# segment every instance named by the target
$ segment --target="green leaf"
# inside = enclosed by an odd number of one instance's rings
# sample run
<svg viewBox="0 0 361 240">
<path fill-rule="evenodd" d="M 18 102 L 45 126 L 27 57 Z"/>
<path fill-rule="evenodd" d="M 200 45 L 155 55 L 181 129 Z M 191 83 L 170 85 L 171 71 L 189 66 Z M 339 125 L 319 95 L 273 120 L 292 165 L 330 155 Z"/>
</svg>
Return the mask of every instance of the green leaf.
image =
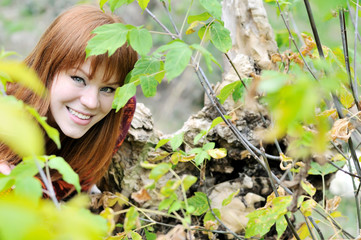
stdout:
<svg viewBox="0 0 361 240">
<path fill-rule="evenodd" d="M 201 192 L 195 192 L 193 197 L 187 199 L 188 203 L 188 205 L 194 207 L 195 209 L 192 213 L 192 215 L 197 216 L 199 216 L 205 213 L 209 208 L 207 200 L 207 196 L 205 193 Z"/>
<path fill-rule="evenodd" d="M 220 20 L 222 15 L 222 5 L 217 1 L 219 0 L 201 0 L 199 1 L 202 6 L 215 18 Z"/>
<path fill-rule="evenodd" d="M 114 10 L 122 6 L 123 5 L 128 3 L 128 1 L 126 0 L 109 0 L 109 3 L 111 11 L 114 12 Z"/>
<path fill-rule="evenodd" d="M 166 55 L 165 63 L 164 67 L 166 72 L 166 74 L 168 81 L 170 81 L 181 74 L 185 69 L 189 63 L 192 53 L 192 51 L 187 44 L 183 43 L 184 44 L 179 44 L 179 47 L 171 49 L 170 49 Z"/>
<path fill-rule="evenodd" d="M 129 42 L 132 48 L 136 51 L 142 56 L 147 54 L 150 50 L 153 44 L 152 41 L 152 37 L 148 30 L 147 30 L 143 28 L 134 28 L 129 31 Z"/>
<path fill-rule="evenodd" d="M 146 240 L 156 240 L 157 236 L 156 234 L 151 232 L 147 231 L 147 229 L 143 229 L 145 230 L 145 234 Z"/>
<path fill-rule="evenodd" d="M 10 56 L 15 55 L 20 55 L 16 52 L 12 51 L 6 51 L 2 48 L 0 52 L 0 60 L 1 60 Z"/>
<path fill-rule="evenodd" d="M 138 0 L 138 2 L 139 6 L 143 9 L 141 10 L 145 10 L 147 7 L 150 0 Z"/>
<path fill-rule="evenodd" d="M 185 191 L 186 191 L 197 181 L 197 177 L 190 175 L 184 175 L 182 181 L 183 186 Z"/>
<path fill-rule="evenodd" d="M 145 57 L 142 57 L 137 61 L 131 74 L 131 78 L 130 82 L 135 82 L 139 80 L 140 76 L 144 75 L 149 76 L 149 75 L 154 76 L 156 80 L 160 83 L 164 77 L 165 73 L 164 70 L 164 66 L 163 62 L 156 58 L 147 56 L 143 56 Z"/>
<path fill-rule="evenodd" d="M 29 199 L 34 201 L 38 201 L 42 196 L 43 194 L 42 190 L 42 186 L 39 180 L 33 177 L 28 176 L 28 177 L 21 178 L 17 178 L 16 181 L 16 186 L 13 191 L 17 195 L 21 196 L 25 196 Z"/>
<path fill-rule="evenodd" d="M 128 101 L 131 97 L 135 96 L 136 92 L 136 85 L 135 87 L 134 83 L 127 83 L 121 87 L 117 88 L 115 94 L 112 106 L 113 109 L 117 109 L 116 110 L 117 113 Z"/>
<path fill-rule="evenodd" d="M 168 209 L 173 202 L 177 200 L 177 196 L 178 195 L 174 194 L 172 196 L 163 200 L 159 203 L 158 208 L 159 210 L 163 210 Z"/>
<path fill-rule="evenodd" d="M 5 96 L 0 98 L 0 110 L 1 114 L 0 121 L 0 141 L 7 145 L 9 147 L 17 154 L 21 157 L 31 156 L 36 155 L 43 155 L 45 151 L 44 146 L 45 145 L 42 131 L 38 125 L 38 124 L 25 109 L 25 105 L 20 101 L 16 100 L 16 98 L 12 96 Z"/>
<path fill-rule="evenodd" d="M 137 233 L 133 231 L 129 234 L 131 234 L 132 240 L 142 240 L 141 234 L 140 236 L 138 233 Z"/>
<path fill-rule="evenodd" d="M 237 87 L 235 89 L 232 94 L 232 97 L 235 102 L 236 102 L 241 99 L 244 94 L 246 88 L 244 88 L 246 87 L 242 84 L 245 83 L 247 87 L 252 80 L 251 78 L 243 78 L 243 83 L 241 84 Z"/>
<path fill-rule="evenodd" d="M 10 173 L 9 176 L 10 177 L 17 179 L 36 176 L 35 175 L 38 173 L 38 168 L 33 158 L 29 157 L 30 158 L 24 158 L 23 161 L 15 166 Z M 45 165 L 43 164 L 45 163 L 38 161 L 38 165 L 39 164 L 41 168 Z"/>
<path fill-rule="evenodd" d="M 14 61 L 0 61 L 0 72 L 6 73 L 7 76 L 10 76 L 13 81 L 18 83 L 27 88 L 28 88 L 40 96 L 44 96 L 46 92 L 46 90 L 42 82 L 39 78 L 36 72 L 32 69 L 28 67 L 23 63 Z"/>
<path fill-rule="evenodd" d="M 184 134 L 182 131 L 181 133 L 174 135 L 170 140 L 170 144 L 172 148 L 173 152 L 174 151 L 178 148 L 180 147 L 183 142 L 183 138 Z"/>
<path fill-rule="evenodd" d="M 276 220 L 276 226 L 277 236 L 278 234 L 277 239 L 281 239 L 280 238 L 285 231 L 287 227 L 287 222 L 285 217 L 281 217 Z"/>
<path fill-rule="evenodd" d="M 205 215 L 203 219 L 203 222 L 205 226 L 206 222 L 211 221 L 217 221 L 215 217 L 214 216 L 211 211 L 208 211 Z M 216 216 L 220 219 L 221 219 L 221 215 L 220 210 L 216 208 L 212 208 L 213 211 Z"/>
<path fill-rule="evenodd" d="M 320 165 L 320 164 L 314 161 L 311 162 L 311 167 L 308 172 L 308 174 L 313 175 L 326 175 L 337 171 L 338 169 L 330 164 L 331 163 L 325 163 L 324 165 Z M 337 162 L 333 162 L 333 163 L 341 168 L 345 165 L 345 161 L 335 161 Z"/>
<path fill-rule="evenodd" d="M 222 68 L 221 66 L 211 53 L 206 49 L 200 45 L 198 44 L 192 44 L 191 47 L 195 49 L 201 53 L 204 58 L 209 71 L 212 72 L 213 70 L 211 63 L 212 62 L 213 62 L 217 65 L 218 65 L 221 70 L 222 70 Z"/>
<path fill-rule="evenodd" d="M 211 41 L 217 49 L 224 53 L 228 52 L 232 47 L 232 40 L 230 36 L 230 31 L 224 27 L 221 23 L 217 22 L 215 22 L 211 25 L 210 29 Z"/>
<path fill-rule="evenodd" d="M 0 194 L 1 196 L 2 192 L 7 190 L 11 188 L 15 183 L 15 179 L 7 176 L 3 175 L 0 174 Z"/>
<path fill-rule="evenodd" d="M 164 145 L 170 141 L 170 139 L 161 139 L 156 146 L 155 149 L 156 150 Z"/>
<path fill-rule="evenodd" d="M 208 131 L 206 130 L 201 130 L 201 132 L 195 136 L 194 140 L 194 144 L 197 144 L 200 139 L 208 133 Z"/>
<path fill-rule="evenodd" d="M 130 207 L 126 215 L 124 222 L 124 230 L 127 232 L 131 231 L 132 229 L 136 228 L 136 225 L 139 215 L 138 211 L 134 208 L 136 207 Z"/>
<path fill-rule="evenodd" d="M 199 38 L 205 43 L 211 40 L 211 34 L 209 28 L 211 24 L 206 25 L 208 26 L 204 26 L 199 29 L 198 34 Z"/>
<path fill-rule="evenodd" d="M 157 80 L 153 77 L 145 76 L 140 76 L 140 81 L 142 90 L 145 97 L 151 97 L 156 95 L 157 88 L 158 84 Z"/>
<path fill-rule="evenodd" d="M 206 151 L 213 149 L 215 147 L 215 143 L 213 142 L 208 142 L 210 143 L 206 143 L 203 147 L 203 150 Z"/>
<path fill-rule="evenodd" d="M 317 203 L 315 200 L 311 199 L 310 199 L 308 200 L 307 200 L 303 202 L 302 202 L 300 210 L 306 217 L 311 216 L 312 212 L 312 210 L 316 207 Z"/>
<path fill-rule="evenodd" d="M 187 23 L 190 24 L 195 21 L 204 21 L 208 20 L 211 16 L 208 12 L 203 12 L 202 14 L 194 15 L 189 16 L 187 20 Z"/>
<path fill-rule="evenodd" d="M 156 167 L 152 169 L 150 173 L 149 178 L 154 180 L 157 181 L 165 174 L 171 169 L 171 164 L 167 163 L 161 163 L 156 166 Z"/>
<path fill-rule="evenodd" d="M 171 205 L 169 208 L 168 213 L 174 212 L 180 210 L 181 208 L 181 201 L 177 200 L 175 200 Z"/>
<path fill-rule="evenodd" d="M 67 162 L 61 157 L 54 157 L 48 161 L 48 166 L 53 169 L 56 169 L 62 176 L 64 181 L 65 181 L 70 184 L 74 185 L 74 186 L 78 193 L 79 191 L 80 193 L 81 187 L 79 181 L 79 177 Z"/>
<path fill-rule="evenodd" d="M 162 187 L 160 191 L 161 195 L 165 197 L 169 197 L 174 194 L 177 189 L 181 184 L 181 180 L 173 180 L 171 179 L 166 182 L 165 186 Z"/>
<path fill-rule="evenodd" d="M 238 190 L 232 193 L 226 198 L 222 201 L 222 206 L 228 206 L 226 205 L 230 204 L 234 197 L 235 196 L 239 193 L 240 189 L 238 189 Z"/>
<path fill-rule="evenodd" d="M 209 159 L 208 158 L 210 157 L 208 153 L 205 151 L 201 151 L 201 152 L 197 154 L 194 160 L 197 166 L 201 165 L 204 161 L 205 158 Z"/>
<path fill-rule="evenodd" d="M 108 56 L 110 56 L 120 47 L 125 44 L 129 28 L 125 25 L 121 23 L 115 23 L 111 24 L 107 24 L 98 27 L 92 32 L 96 34 L 93 38 L 89 40 L 86 49 L 86 56 L 87 58 L 93 55 L 99 55 L 108 52 Z"/>
<path fill-rule="evenodd" d="M 26 108 L 31 115 L 37 120 L 44 129 L 49 137 L 51 139 L 55 142 L 59 150 L 61 146 L 59 133 L 57 129 L 50 126 L 46 121 L 46 117 L 44 117 L 40 116 L 38 112 L 33 108 L 29 106 L 26 106 Z"/>
<path fill-rule="evenodd" d="M 221 89 L 220 93 L 217 97 L 222 105 L 225 101 L 229 96 L 229 95 L 233 93 L 235 89 L 242 85 L 242 82 L 240 81 L 236 81 L 229 84 L 228 84 Z"/>
<path fill-rule="evenodd" d="M 274 93 L 280 90 L 286 83 L 290 75 L 282 73 L 275 71 L 265 70 L 263 71 L 262 72 L 262 82 L 261 80 L 258 89 L 259 91 L 269 93 Z"/>
<path fill-rule="evenodd" d="M 301 184 L 302 188 L 312 197 L 316 192 L 316 188 L 310 183 L 308 182 L 304 182 L 302 179 Z"/>
</svg>

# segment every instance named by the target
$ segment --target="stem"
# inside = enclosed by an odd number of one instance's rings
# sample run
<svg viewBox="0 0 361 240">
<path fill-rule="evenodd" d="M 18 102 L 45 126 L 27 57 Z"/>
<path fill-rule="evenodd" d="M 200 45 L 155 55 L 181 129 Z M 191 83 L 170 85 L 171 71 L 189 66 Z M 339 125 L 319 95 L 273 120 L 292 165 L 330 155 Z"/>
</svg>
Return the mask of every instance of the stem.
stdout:
<svg viewBox="0 0 361 240">
<path fill-rule="evenodd" d="M 166 5 L 165 1 L 162 1 L 162 4 L 165 9 L 165 10 L 167 13 L 169 19 L 179 39 L 182 39 L 180 34 L 171 15 L 167 6 Z"/>
<path fill-rule="evenodd" d="M 322 182 L 322 189 L 323 187 L 322 191 L 322 195 L 323 199 L 322 200 L 322 205 L 323 209 L 325 206 L 325 193 L 326 189 L 324 175 L 325 174 L 321 174 Z"/>
<path fill-rule="evenodd" d="M 315 240 L 316 239 L 314 235 L 311 227 L 308 221 L 307 216 L 306 218 L 303 214 L 303 216 L 305 220 L 306 225 L 308 229 L 312 239 Z"/>
<path fill-rule="evenodd" d="M 189 14 L 191 8 L 193 4 L 193 0 L 191 0 L 191 2 L 189 8 L 188 8 L 184 19 L 180 30 L 180 34 L 182 34 L 183 30 Z"/>
<path fill-rule="evenodd" d="M 357 45 L 358 27 L 358 18 L 359 4 L 359 0 L 357 0 L 355 14 L 355 28 L 354 45 L 354 81 L 353 83 L 355 87 L 354 92 L 355 90 L 355 94 L 358 98 L 359 94 L 358 96 L 357 72 L 357 63 L 356 59 Z M 350 11 L 351 13 L 351 8 Z"/>
<path fill-rule="evenodd" d="M 350 67 L 350 64 L 348 50 L 347 32 L 346 28 L 345 23 L 344 9 L 340 9 L 339 11 L 339 15 L 341 31 L 342 40 L 343 50 L 345 62 L 346 69 L 350 84 L 353 97 L 358 111 L 360 111 L 360 107 L 358 103 L 358 96 L 356 95 L 357 89 L 357 85 L 353 84 L 355 83 L 352 79 Z M 356 59 L 353 60 L 356 62 Z M 356 78 L 356 76 L 353 77 Z"/>
<path fill-rule="evenodd" d="M 45 186 L 49 193 L 49 196 L 54 203 L 57 208 L 60 209 L 60 205 L 56 197 L 56 195 L 54 189 L 48 181 L 48 180 L 43 170 L 39 164 L 38 160 L 34 155 L 34 160 L 39 171 L 40 176 Z"/>
<path fill-rule="evenodd" d="M 324 55 L 322 47 L 318 33 L 315 22 L 313 16 L 311 8 L 308 0 L 304 0 L 304 1 L 306 8 L 309 19 L 309 21 L 311 25 L 312 30 L 316 43 L 317 48 L 320 56 L 324 59 Z"/>
</svg>

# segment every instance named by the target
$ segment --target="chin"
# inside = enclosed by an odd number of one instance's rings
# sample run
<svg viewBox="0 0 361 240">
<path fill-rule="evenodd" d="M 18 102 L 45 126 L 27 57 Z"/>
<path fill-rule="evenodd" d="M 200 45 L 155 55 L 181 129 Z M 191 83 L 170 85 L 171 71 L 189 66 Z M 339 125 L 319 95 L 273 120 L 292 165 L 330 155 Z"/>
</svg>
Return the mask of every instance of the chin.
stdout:
<svg viewBox="0 0 361 240">
<path fill-rule="evenodd" d="M 64 135 L 70 138 L 74 139 L 78 139 L 84 136 L 85 133 L 81 132 L 73 132 L 63 131 Z"/>
</svg>

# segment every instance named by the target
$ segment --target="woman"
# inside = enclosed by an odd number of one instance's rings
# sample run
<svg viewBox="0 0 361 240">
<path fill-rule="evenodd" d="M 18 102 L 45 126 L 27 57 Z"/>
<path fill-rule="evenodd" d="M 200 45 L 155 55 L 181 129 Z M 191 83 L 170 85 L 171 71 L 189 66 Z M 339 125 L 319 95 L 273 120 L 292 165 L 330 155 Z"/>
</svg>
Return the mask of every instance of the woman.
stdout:
<svg viewBox="0 0 361 240">
<path fill-rule="evenodd" d="M 115 89 L 124 84 L 125 77 L 132 69 L 137 59 L 137 53 L 129 46 L 123 45 L 110 57 L 106 54 L 90 57 L 86 60 L 85 49 L 88 41 L 94 36 L 91 32 L 97 27 L 106 24 L 119 23 L 120 19 L 112 15 L 103 12 L 95 6 L 80 5 L 72 8 L 60 15 L 49 27 L 43 35 L 34 49 L 25 60 L 26 64 L 37 72 L 40 78 L 49 90 L 49 97 L 44 99 L 34 94 L 29 90 L 12 83 L 7 88 L 7 94 L 12 95 L 35 107 L 42 116 L 47 116 L 49 124 L 58 129 L 60 133 L 61 149 L 58 149 L 53 141 L 46 137 L 46 147 L 47 155 L 55 155 L 63 157 L 79 175 L 82 190 L 86 191 L 102 177 L 109 166 L 113 152 L 120 146 L 129 128 L 135 107 L 135 98 L 131 99 L 123 109 L 116 113 L 112 108 Z M 53 185 L 60 200 L 70 195 L 74 190 L 73 186 L 62 181 L 60 174 L 52 174 Z M 2 143 L 0 147 L 0 158 L 10 165 L 16 165 L 21 159 Z M 4 169 L 4 163 L 0 168 L 3 173 L 9 172 L 10 168 Z"/>
</svg>

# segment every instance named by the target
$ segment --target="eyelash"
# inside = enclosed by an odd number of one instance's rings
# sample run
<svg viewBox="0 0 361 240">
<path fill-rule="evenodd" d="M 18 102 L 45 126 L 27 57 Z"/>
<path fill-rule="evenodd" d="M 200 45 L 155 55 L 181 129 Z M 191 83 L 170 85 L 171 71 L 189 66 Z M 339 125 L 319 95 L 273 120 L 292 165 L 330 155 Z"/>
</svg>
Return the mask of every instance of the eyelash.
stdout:
<svg viewBox="0 0 361 240">
<path fill-rule="evenodd" d="M 81 81 L 85 86 L 85 80 L 83 78 L 76 76 L 71 76 L 72 79 L 76 82 L 80 83 Z"/>
<path fill-rule="evenodd" d="M 80 83 L 80 82 L 85 85 L 85 80 L 82 78 L 78 76 L 71 76 L 71 77 L 75 82 Z M 101 91 L 105 92 L 106 93 L 111 93 L 115 92 L 115 88 L 109 87 L 104 87 L 100 89 L 102 90 Z"/>
</svg>

